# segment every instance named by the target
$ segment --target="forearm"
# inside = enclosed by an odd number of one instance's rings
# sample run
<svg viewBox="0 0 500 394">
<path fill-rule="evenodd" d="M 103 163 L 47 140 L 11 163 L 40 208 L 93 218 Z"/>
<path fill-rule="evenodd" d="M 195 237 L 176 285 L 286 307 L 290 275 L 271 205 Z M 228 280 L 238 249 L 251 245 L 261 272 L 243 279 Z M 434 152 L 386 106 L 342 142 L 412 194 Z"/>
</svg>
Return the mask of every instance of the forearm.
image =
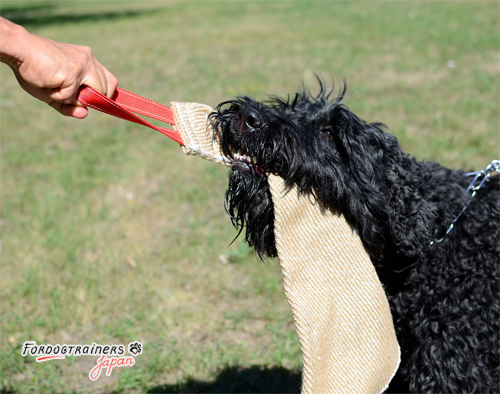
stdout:
<svg viewBox="0 0 500 394">
<path fill-rule="evenodd" d="M 24 28 L 5 19 L 0 16 L 0 61 L 8 65 L 13 68 L 18 68 L 23 61 L 23 49 L 27 44 L 27 42 L 30 38 L 30 33 Z"/>
</svg>

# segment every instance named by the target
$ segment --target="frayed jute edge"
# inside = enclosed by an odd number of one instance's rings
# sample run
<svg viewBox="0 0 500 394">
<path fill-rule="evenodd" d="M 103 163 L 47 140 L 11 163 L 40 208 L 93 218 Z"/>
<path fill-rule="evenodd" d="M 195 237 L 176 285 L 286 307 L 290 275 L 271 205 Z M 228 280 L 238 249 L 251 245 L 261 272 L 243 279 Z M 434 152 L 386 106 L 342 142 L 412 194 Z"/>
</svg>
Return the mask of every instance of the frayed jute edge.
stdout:
<svg viewBox="0 0 500 394">
<path fill-rule="evenodd" d="M 195 155 L 216 163 L 228 166 L 231 162 L 221 154 L 219 134 L 213 132 L 213 125 L 210 121 L 209 117 L 212 112 L 212 108 L 203 104 L 179 102 L 171 102 L 171 107 L 173 111 L 175 119 L 175 128 L 179 131 L 184 142 L 184 146 L 182 146 L 183 152 L 188 155 Z"/>
</svg>

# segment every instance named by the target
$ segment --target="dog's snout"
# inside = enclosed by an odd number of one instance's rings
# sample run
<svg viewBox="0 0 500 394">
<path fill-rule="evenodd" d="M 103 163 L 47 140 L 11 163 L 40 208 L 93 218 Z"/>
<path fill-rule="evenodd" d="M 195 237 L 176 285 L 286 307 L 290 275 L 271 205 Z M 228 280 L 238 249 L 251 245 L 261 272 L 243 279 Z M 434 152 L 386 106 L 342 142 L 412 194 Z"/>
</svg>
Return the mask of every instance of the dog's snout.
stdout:
<svg viewBox="0 0 500 394">
<path fill-rule="evenodd" d="M 248 107 L 242 107 L 238 113 L 238 119 L 240 126 L 240 134 L 249 131 L 256 131 L 262 128 L 264 124 L 264 120 L 258 111 L 252 108 Z"/>
</svg>

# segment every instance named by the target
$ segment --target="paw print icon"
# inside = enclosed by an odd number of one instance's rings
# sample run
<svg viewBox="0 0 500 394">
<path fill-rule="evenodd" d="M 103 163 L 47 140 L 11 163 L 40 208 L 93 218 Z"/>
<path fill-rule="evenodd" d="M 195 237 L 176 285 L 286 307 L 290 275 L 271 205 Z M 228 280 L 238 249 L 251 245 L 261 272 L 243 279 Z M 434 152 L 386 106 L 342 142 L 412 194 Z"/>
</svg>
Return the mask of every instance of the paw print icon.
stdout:
<svg viewBox="0 0 500 394">
<path fill-rule="evenodd" d="M 135 356 L 142 354 L 142 345 L 139 341 L 135 341 L 128 344 L 128 351 L 129 353 L 134 355 Z"/>
</svg>

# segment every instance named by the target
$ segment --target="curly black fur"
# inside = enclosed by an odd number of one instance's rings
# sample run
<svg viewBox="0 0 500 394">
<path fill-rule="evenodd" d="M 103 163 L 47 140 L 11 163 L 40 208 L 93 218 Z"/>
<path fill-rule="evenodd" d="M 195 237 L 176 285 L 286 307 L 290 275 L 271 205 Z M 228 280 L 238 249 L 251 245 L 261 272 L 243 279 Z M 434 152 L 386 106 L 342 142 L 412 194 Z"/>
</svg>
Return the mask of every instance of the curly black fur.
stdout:
<svg viewBox="0 0 500 394">
<path fill-rule="evenodd" d="M 441 243 L 430 246 L 431 241 L 442 234 L 471 197 L 466 189 L 470 181 L 462 171 L 451 170 L 433 162 L 420 162 L 404 153 L 395 137 L 383 131 L 384 124 L 365 122 L 350 111 L 343 103 L 345 88 L 337 98 L 330 99 L 332 93 L 320 81 L 321 91 L 315 98 L 305 88 L 287 101 L 275 97 L 265 104 L 243 97 L 220 104 L 211 116 L 221 137 L 223 154 L 233 160 L 226 197 L 227 210 L 240 232 L 245 228 L 246 240 L 262 256 L 276 256 L 273 205 L 266 174 L 273 173 L 283 178 L 289 187 L 297 185 L 301 193 L 312 196 L 326 209 L 342 215 L 359 235 L 377 270 L 387 292 L 402 353 L 402 364 L 388 391 L 428 393 L 500 392 L 499 374 L 500 266 L 499 224 L 500 220 L 500 176 L 492 177 L 477 194 L 451 232 Z"/>
</svg>

